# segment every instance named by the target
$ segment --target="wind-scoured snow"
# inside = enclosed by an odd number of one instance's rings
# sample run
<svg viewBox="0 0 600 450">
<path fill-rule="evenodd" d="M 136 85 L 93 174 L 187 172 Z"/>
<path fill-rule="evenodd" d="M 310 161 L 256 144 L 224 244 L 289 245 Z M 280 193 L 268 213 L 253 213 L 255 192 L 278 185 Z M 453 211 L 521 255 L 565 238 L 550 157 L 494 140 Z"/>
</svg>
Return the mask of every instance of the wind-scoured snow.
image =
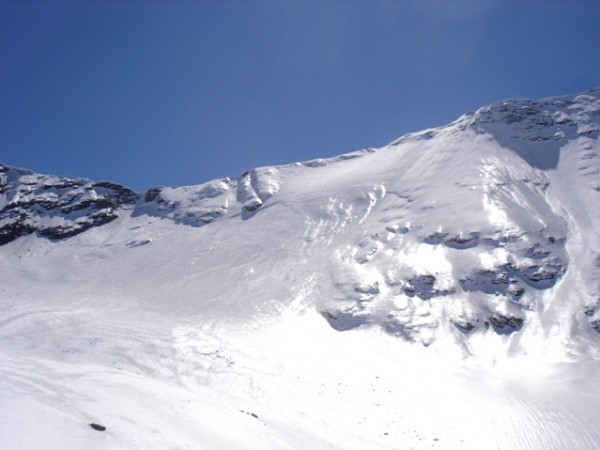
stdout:
<svg viewBox="0 0 600 450">
<path fill-rule="evenodd" d="M 323 160 L 254 169 L 241 175 L 186 187 L 156 187 L 138 195 L 116 184 L 40 175 L 2 165 L 0 172 L 0 360 L 1 448 L 370 449 L 400 448 L 595 449 L 600 439 L 598 428 L 600 317 L 600 89 L 581 94 L 540 100 L 507 100 L 467 114 L 447 126 L 408 135 L 378 150 L 369 149 Z M 105 432 L 90 428 L 90 423 L 104 425 Z"/>
</svg>

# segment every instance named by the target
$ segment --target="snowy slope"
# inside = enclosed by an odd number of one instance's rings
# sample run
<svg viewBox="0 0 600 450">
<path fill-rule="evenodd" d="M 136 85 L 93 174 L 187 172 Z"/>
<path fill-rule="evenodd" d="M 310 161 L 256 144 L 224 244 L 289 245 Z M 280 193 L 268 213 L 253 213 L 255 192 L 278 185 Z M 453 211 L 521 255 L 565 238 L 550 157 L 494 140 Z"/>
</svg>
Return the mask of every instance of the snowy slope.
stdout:
<svg viewBox="0 0 600 450">
<path fill-rule="evenodd" d="M 41 175 L 0 165 L 0 349 L 2 390 L 0 394 L 0 438 L 3 448 L 357 448 L 597 448 L 600 390 L 596 385 L 600 331 L 600 93 L 598 89 L 576 95 L 540 100 L 508 100 L 467 114 L 447 126 L 408 135 L 380 149 L 367 149 L 334 158 L 252 170 L 242 175 L 188 187 L 154 188 L 138 195 L 116 184 Z M 106 425 L 104 433 L 90 429 L 91 421 Z"/>
</svg>

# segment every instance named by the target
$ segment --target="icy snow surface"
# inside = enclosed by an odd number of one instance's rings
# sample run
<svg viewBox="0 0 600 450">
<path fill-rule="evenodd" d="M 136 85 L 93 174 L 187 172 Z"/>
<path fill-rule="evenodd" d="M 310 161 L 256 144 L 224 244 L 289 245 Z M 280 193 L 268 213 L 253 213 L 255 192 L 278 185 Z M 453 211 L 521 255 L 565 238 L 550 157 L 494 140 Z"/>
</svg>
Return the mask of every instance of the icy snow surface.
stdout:
<svg viewBox="0 0 600 450">
<path fill-rule="evenodd" d="M 465 115 L 448 126 L 407 135 L 380 149 L 368 149 L 329 159 L 255 169 L 244 174 L 189 187 L 155 188 L 139 195 L 115 184 L 40 175 L 0 164 L 0 447 L 4 449 L 517 449 L 596 449 L 600 440 L 599 346 L 600 342 L 600 89 L 578 95 L 540 100 L 508 100 Z M 105 432 L 90 428 L 91 422 L 105 426 Z"/>
</svg>

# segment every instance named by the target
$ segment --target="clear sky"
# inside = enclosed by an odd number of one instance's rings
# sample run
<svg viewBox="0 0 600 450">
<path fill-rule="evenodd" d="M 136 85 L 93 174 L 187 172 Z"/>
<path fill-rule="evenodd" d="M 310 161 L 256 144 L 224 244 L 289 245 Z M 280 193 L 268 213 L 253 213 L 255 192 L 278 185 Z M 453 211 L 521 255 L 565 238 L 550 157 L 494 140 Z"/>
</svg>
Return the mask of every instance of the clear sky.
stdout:
<svg viewBox="0 0 600 450">
<path fill-rule="evenodd" d="M 452 0 L 335 0 L 224 0 L 202 1 L 114 0 L 64 1 L 0 0 L 0 162 L 41 172 L 115 181 L 141 191 L 150 186 L 189 185 L 227 176 L 235 176 L 248 169 L 335 155 L 367 147 L 379 147 L 408 132 L 442 125 L 477 107 L 509 97 L 542 97 L 579 92 L 600 85 L 600 1 Z"/>
</svg>

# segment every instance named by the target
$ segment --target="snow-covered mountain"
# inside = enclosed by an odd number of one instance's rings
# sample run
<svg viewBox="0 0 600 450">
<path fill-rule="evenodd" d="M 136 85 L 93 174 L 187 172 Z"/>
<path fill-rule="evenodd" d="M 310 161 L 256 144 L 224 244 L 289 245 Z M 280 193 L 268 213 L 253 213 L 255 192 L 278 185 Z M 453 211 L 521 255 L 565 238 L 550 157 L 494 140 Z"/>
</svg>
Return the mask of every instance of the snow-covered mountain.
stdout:
<svg viewBox="0 0 600 450">
<path fill-rule="evenodd" d="M 600 319 L 600 88 L 575 95 L 538 100 L 507 100 L 465 115 L 446 126 L 404 136 L 381 149 L 366 149 L 333 158 L 265 168 L 195 186 L 151 189 L 142 194 L 112 183 L 38 174 L 0 164 L 0 351 L 3 388 L 0 438 L 11 448 L 483 448 L 594 448 L 600 437 L 594 424 L 600 392 L 593 381 L 599 370 Z M 103 422 L 108 428 L 102 433 L 88 427 L 87 422 Z"/>
</svg>

